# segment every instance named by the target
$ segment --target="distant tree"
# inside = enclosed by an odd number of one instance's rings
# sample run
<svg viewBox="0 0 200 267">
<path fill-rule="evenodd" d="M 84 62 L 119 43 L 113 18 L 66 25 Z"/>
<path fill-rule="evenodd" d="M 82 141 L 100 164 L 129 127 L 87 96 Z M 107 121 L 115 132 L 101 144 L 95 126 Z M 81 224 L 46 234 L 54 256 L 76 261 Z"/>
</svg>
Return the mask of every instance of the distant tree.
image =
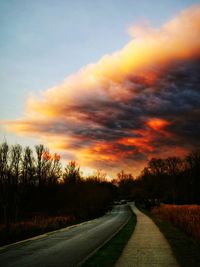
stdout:
<svg viewBox="0 0 200 267">
<path fill-rule="evenodd" d="M 9 169 L 10 183 L 9 188 L 10 186 L 10 194 L 9 199 L 10 199 L 9 203 L 11 207 L 10 208 L 11 217 L 16 221 L 18 216 L 20 199 L 19 184 L 20 180 L 21 162 L 22 148 L 19 144 L 15 144 L 17 145 L 12 146 L 10 152 L 10 164 Z"/>
<path fill-rule="evenodd" d="M 21 161 L 22 147 L 18 144 L 11 147 L 10 156 L 10 164 L 11 180 L 11 184 L 13 185 L 17 185 L 19 182 L 20 173 L 21 165 Z"/>
<path fill-rule="evenodd" d="M 48 149 L 46 148 L 44 148 L 42 156 L 42 167 L 41 171 L 42 181 L 43 186 L 45 184 L 49 184 L 50 182 L 50 178 L 52 171 L 52 163 L 53 159 Z"/>
<path fill-rule="evenodd" d="M 62 175 L 62 167 L 60 161 L 60 155 L 59 155 L 56 153 L 54 153 L 51 157 L 51 162 L 50 166 L 49 171 L 48 183 L 54 185 L 52 184 L 56 184 L 59 180 L 59 179 Z"/>
<path fill-rule="evenodd" d="M 29 185 L 35 185 L 36 181 L 35 180 L 35 160 L 33 154 L 33 152 L 29 146 L 25 147 L 22 157 L 22 166 L 21 179 L 21 183 L 24 185 L 22 186 Z"/>
<path fill-rule="evenodd" d="M 8 168 L 9 154 L 9 147 L 7 143 L 8 142 L 5 142 L 0 145 L 0 183 L 3 184 L 6 182 L 7 182 L 8 176 L 8 170 L 9 166 Z"/>
<path fill-rule="evenodd" d="M 43 169 L 43 159 L 42 157 L 45 149 L 43 145 L 41 143 L 40 145 L 36 145 L 35 147 L 36 155 L 36 178 L 37 176 L 38 183 L 40 186 L 43 182 L 42 179 L 43 179 L 42 175 Z"/>
<path fill-rule="evenodd" d="M 8 201 L 9 195 L 8 191 L 9 187 L 9 147 L 7 143 L 8 142 L 3 142 L 0 146 L 0 201 L 2 209 L 4 220 L 6 228 L 7 236 L 9 233 L 10 224 L 9 215 L 9 208 Z"/>
<path fill-rule="evenodd" d="M 133 196 L 134 187 L 135 183 L 134 178 L 131 173 L 125 173 L 125 171 L 123 170 L 117 174 L 117 178 L 115 183 L 118 185 L 119 191 L 119 197 L 122 198 L 132 198 Z"/>
<path fill-rule="evenodd" d="M 149 170 L 151 174 L 158 176 L 162 176 L 165 172 L 166 171 L 166 167 L 165 160 L 160 158 L 152 158 L 148 163 L 148 170 Z"/>
<path fill-rule="evenodd" d="M 16 145 L 9 147 L 9 145 L 5 142 L 1 144 L 0 149 L 0 170 L 1 184 L 0 183 L 1 188 L 0 190 L 1 196 L 1 203 L 3 208 L 4 220 L 5 222 L 7 235 L 9 235 L 10 225 L 10 223 L 12 219 L 16 220 L 17 219 L 19 200 L 19 194 L 18 187 L 20 174 L 21 160 L 22 147 L 20 145 Z"/>
<path fill-rule="evenodd" d="M 189 176 L 190 187 L 191 197 L 191 201 L 195 203 L 199 203 L 200 205 L 200 149 L 199 149 L 192 151 L 186 158 L 187 167 L 187 171 Z"/>
<path fill-rule="evenodd" d="M 181 172 L 182 168 L 182 160 L 178 157 L 169 157 L 165 159 L 166 169 L 167 174 L 171 176 L 175 176 L 179 174 Z"/>
<path fill-rule="evenodd" d="M 72 183 L 74 184 L 80 181 L 81 177 L 80 171 L 80 167 L 78 165 L 75 161 L 70 161 L 66 167 L 65 167 L 63 175 L 63 179 L 65 183 Z"/>
<path fill-rule="evenodd" d="M 103 182 L 107 181 L 106 180 L 106 176 L 107 176 L 106 172 L 105 172 L 101 170 L 97 170 L 94 174 L 94 177 L 96 177 L 98 181 Z"/>
<path fill-rule="evenodd" d="M 51 173 L 52 163 L 52 158 L 50 152 L 49 154 L 49 150 L 42 145 L 41 144 L 35 146 L 36 154 L 36 175 L 38 182 L 39 186 L 43 185 L 48 184 L 49 181 L 48 180 Z M 53 162 L 56 164 L 57 160 Z"/>
<path fill-rule="evenodd" d="M 176 192 L 178 188 L 177 187 L 178 180 L 177 180 L 180 173 L 181 173 L 182 169 L 181 170 L 182 164 L 182 162 L 180 158 L 176 157 L 168 157 L 165 161 L 166 170 L 169 180 L 171 190 L 172 194 L 173 203 L 176 203 L 176 196 L 177 192 Z"/>
</svg>

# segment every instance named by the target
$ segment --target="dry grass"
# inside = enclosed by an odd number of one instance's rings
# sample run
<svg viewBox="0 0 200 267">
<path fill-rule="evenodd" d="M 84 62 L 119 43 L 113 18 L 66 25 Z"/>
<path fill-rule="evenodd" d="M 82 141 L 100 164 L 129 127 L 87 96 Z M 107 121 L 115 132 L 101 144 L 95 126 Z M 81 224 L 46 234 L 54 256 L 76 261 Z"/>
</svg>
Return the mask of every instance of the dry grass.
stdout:
<svg viewBox="0 0 200 267">
<path fill-rule="evenodd" d="M 75 223 L 75 218 L 72 216 L 60 216 L 52 217 L 36 216 L 30 220 L 20 221 L 22 222 L 12 223 L 10 226 L 9 237 L 6 237 L 6 232 L 5 225 L 0 225 L 0 236 L 1 242 L 0 241 L 1 246 L 3 244 L 12 242 L 20 240 L 36 235 L 50 231 L 65 227 L 74 223 Z"/>
<path fill-rule="evenodd" d="M 153 214 L 154 214 L 160 218 L 160 219 L 168 221 L 177 227 L 181 229 L 191 236 L 200 241 L 200 206 L 198 205 L 162 205 L 158 208 L 155 208 L 152 210 Z"/>
</svg>

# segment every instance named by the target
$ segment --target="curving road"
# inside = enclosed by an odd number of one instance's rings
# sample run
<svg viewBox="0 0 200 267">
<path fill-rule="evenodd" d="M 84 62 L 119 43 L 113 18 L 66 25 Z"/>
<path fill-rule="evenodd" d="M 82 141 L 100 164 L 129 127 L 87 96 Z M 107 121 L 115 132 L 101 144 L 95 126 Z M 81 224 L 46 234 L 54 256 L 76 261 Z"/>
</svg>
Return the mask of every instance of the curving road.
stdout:
<svg viewBox="0 0 200 267">
<path fill-rule="evenodd" d="M 115 206 L 113 210 L 102 217 L 81 224 L 45 234 L 39 237 L 34 238 L 0 248 L 0 266 L 5 267 L 36 267 L 34 266 L 43 267 L 62 267 L 74 267 L 79 265 L 84 259 L 113 235 L 127 221 L 130 215 L 130 211 L 127 206 L 123 205 Z"/>
</svg>

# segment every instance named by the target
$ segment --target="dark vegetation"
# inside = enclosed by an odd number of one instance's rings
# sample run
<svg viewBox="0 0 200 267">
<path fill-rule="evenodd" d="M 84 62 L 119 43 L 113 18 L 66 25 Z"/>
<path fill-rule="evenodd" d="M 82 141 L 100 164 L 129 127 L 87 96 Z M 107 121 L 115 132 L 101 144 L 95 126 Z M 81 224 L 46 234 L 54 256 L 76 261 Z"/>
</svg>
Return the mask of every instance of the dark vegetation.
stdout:
<svg viewBox="0 0 200 267">
<path fill-rule="evenodd" d="M 42 145 L 37 145 L 33 152 L 28 146 L 24 149 L 19 145 L 10 146 L 5 142 L 0 145 L 0 236 L 1 244 L 7 243 L 26 238 L 41 233 L 100 216 L 104 214 L 110 207 L 116 193 L 116 187 L 105 180 L 105 175 L 100 172 L 86 179 L 81 177 L 80 168 L 74 161 L 69 162 L 63 172 L 61 167 L 60 156 L 56 154 L 50 154 L 49 150 Z"/>
<path fill-rule="evenodd" d="M 159 202 L 171 204 L 200 204 L 200 150 L 196 150 L 187 155 L 184 159 L 177 157 L 169 157 L 165 159 L 157 158 L 152 158 L 148 163 L 147 167 L 145 167 L 141 174 L 135 182 L 133 193 L 134 198 L 139 202 L 150 200 L 154 200 L 153 203 L 157 199 Z"/>
<path fill-rule="evenodd" d="M 101 248 L 91 257 L 83 264 L 83 267 L 96 267 L 100 266 L 109 267 L 114 266 L 119 257 L 128 241 L 131 236 L 131 235 L 134 230 L 136 223 L 136 218 L 135 214 L 132 213 L 131 217 L 126 225 L 107 243 Z"/>
<path fill-rule="evenodd" d="M 164 221 L 167 221 L 174 225 L 174 226 L 179 228 L 189 235 L 191 237 L 192 237 L 197 240 L 200 241 L 200 206 L 195 204 L 196 205 L 177 205 L 167 204 L 163 204 L 158 207 L 152 208 L 151 212 L 160 219 Z"/>
<path fill-rule="evenodd" d="M 157 205 L 161 202 L 172 204 L 200 204 L 200 150 L 194 151 L 183 159 L 176 157 L 171 157 L 164 159 L 156 158 L 152 158 L 136 180 L 131 174 L 122 171 L 116 175 L 118 176 L 110 182 L 106 180 L 106 175 L 100 171 L 89 177 L 82 177 L 79 166 L 76 162 L 72 161 L 67 164 L 63 171 L 60 161 L 60 156 L 57 154 L 51 154 L 48 149 L 41 145 L 37 145 L 33 151 L 30 147 L 23 148 L 19 145 L 10 146 L 5 142 L 0 145 L 0 236 L 1 244 L 3 244 L 26 238 L 41 233 L 100 216 L 104 214 L 112 205 L 114 200 L 135 200 L 136 202 L 145 204 L 147 208 Z"/>
<path fill-rule="evenodd" d="M 147 213 L 155 222 L 168 241 L 181 267 L 185 267 L 189 266 L 193 267 L 200 266 L 200 244 L 198 239 L 199 235 L 199 221 L 200 187 L 200 150 L 196 150 L 187 155 L 183 160 L 177 157 L 171 157 L 164 159 L 151 159 L 146 167 L 141 174 L 135 185 L 134 194 L 138 206 L 143 208 L 142 211 Z"/>
<path fill-rule="evenodd" d="M 167 220 L 160 219 L 159 216 L 155 215 L 156 214 L 151 212 L 147 210 L 146 210 L 140 206 L 138 206 L 142 212 L 146 213 L 149 217 L 150 216 L 155 223 L 159 228 L 161 232 L 162 232 L 169 243 L 175 255 L 178 262 L 181 267 L 195 267 L 200 266 L 200 243 L 196 240 L 190 236 L 185 233 L 185 231 L 181 230 L 182 229 L 176 227 L 171 223 Z"/>
</svg>

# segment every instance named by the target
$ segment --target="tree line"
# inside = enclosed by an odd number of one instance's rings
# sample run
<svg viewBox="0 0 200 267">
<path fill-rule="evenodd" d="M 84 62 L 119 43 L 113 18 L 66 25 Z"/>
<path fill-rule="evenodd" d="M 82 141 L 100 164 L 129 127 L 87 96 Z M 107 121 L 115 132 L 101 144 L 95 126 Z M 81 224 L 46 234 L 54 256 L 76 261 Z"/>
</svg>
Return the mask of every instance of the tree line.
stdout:
<svg viewBox="0 0 200 267">
<path fill-rule="evenodd" d="M 6 142 L 0 143 L 0 224 L 4 223 L 9 234 L 10 224 L 39 214 L 46 215 L 65 215 L 73 217 L 75 222 L 90 219 L 104 214 L 109 208 L 115 199 L 125 199 L 143 202 L 148 199 L 155 199 L 167 203 L 183 204 L 195 203 L 200 204 L 200 150 L 193 151 L 182 159 L 178 157 L 158 158 L 152 158 L 137 178 L 123 170 L 117 174 L 116 178 L 111 181 L 107 181 L 105 173 L 99 172 L 89 177 L 83 178 L 81 174 L 80 168 L 75 161 L 71 161 L 62 169 L 60 156 L 56 153 L 52 154 L 44 145 L 36 145 L 34 149 L 27 147 L 23 148 L 18 144 L 10 146 Z"/>
<path fill-rule="evenodd" d="M 116 193 L 114 185 L 106 181 L 104 173 L 98 172 L 92 176 L 85 179 L 81 176 L 80 168 L 75 161 L 68 162 L 63 172 L 60 160 L 60 156 L 56 153 L 52 154 L 44 145 L 36 145 L 33 151 L 29 146 L 23 148 L 18 144 L 10 146 L 7 142 L 0 143 L 0 223 L 4 223 L 9 234 L 10 224 L 30 217 L 37 214 L 48 215 L 63 215 L 72 216 L 75 222 L 82 220 L 90 219 L 103 214 L 109 207 Z"/>
<path fill-rule="evenodd" d="M 161 158 L 153 158 L 149 161 L 147 165 L 143 170 L 137 180 L 136 179 L 133 191 L 134 198 L 139 201 L 143 199 L 158 199 L 163 202 L 167 203 L 182 204 L 191 204 L 193 203 L 200 204 L 200 150 L 196 150 L 191 152 L 184 158 L 176 157 L 176 156 L 163 159 Z"/>
</svg>

